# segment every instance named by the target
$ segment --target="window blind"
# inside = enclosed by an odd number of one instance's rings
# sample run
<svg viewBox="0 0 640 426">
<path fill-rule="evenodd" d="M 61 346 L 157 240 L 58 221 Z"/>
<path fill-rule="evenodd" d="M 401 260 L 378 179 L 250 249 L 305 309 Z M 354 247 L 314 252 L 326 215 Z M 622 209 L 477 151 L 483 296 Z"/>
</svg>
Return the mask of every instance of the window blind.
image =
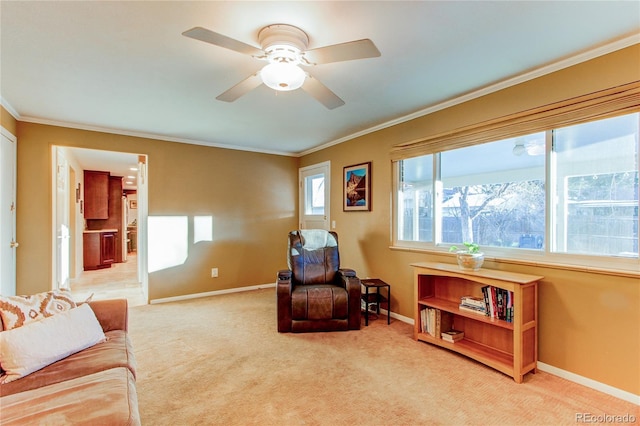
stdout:
<svg viewBox="0 0 640 426">
<path fill-rule="evenodd" d="M 592 121 L 640 111 L 640 80 L 630 83 L 524 111 L 479 123 L 420 139 L 398 144 L 393 147 L 390 154 L 393 161 L 486 143 L 557 128 L 565 127 Z"/>
</svg>

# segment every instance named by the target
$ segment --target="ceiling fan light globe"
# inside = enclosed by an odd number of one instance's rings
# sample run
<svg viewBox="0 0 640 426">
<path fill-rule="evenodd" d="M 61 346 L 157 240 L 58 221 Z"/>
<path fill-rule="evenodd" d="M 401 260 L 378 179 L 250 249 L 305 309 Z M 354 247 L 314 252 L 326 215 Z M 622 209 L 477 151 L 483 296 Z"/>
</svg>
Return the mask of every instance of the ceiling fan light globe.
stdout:
<svg viewBox="0 0 640 426">
<path fill-rule="evenodd" d="M 260 75 L 264 84 L 273 89 L 279 91 L 291 91 L 300 88 L 304 82 L 306 75 L 304 71 L 295 65 L 284 63 L 270 63 L 261 70 Z"/>
<path fill-rule="evenodd" d="M 522 144 L 516 144 L 513 149 L 513 151 L 512 151 L 514 155 L 519 156 L 523 155 L 526 151 L 526 149 L 524 145 Z"/>
</svg>

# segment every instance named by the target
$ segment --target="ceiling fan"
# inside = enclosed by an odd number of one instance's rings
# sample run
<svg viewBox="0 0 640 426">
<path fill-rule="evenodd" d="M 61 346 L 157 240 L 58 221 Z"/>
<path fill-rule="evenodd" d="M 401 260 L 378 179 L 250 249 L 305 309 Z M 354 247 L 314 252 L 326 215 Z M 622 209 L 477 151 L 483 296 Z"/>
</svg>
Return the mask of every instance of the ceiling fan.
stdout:
<svg viewBox="0 0 640 426">
<path fill-rule="evenodd" d="M 227 102 L 232 102 L 263 83 L 274 90 L 289 91 L 301 88 L 330 110 L 344 105 L 344 101 L 319 81 L 299 66 L 312 66 L 321 64 L 376 57 L 382 55 L 371 40 L 364 39 L 307 50 L 309 39 L 305 32 L 294 26 L 283 24 L 274 24 L 262 28 L 258 34 L 259 48 L 201 27 L 195 27 L 182 33 L 184 36 L 225 48 L 269 62 L 264 68 L 250 76 L 215 98 Z"/>
</svg>

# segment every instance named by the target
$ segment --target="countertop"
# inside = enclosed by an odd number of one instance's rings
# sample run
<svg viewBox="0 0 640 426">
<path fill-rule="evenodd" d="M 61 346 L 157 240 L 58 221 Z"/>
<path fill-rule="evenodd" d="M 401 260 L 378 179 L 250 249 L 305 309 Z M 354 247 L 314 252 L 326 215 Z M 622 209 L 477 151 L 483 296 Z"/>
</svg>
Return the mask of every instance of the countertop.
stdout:
<svg viewBox="0 0 640 426">
<path fill-rule="evenodd" d="M 87 233 L 95 233 L 112 232 L 118 232 L 118 230 L 114 228 L 113 229 L 109 229 L 108 227 L 108 229 L 90 230 L 85 230 L 82 232 Z"/>
</svg>

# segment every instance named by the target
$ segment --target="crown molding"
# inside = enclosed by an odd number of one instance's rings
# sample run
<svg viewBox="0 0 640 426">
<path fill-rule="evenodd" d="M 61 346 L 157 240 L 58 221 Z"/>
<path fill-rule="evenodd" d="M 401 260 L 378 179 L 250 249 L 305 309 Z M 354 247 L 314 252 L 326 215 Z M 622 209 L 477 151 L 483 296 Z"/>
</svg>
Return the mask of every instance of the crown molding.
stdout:
<svg viewBox="0 0 640 426">
<path fill-rule="evenodd" d="M 581 63 L 622 49 L 640 43 L 640 32 L 583 52 L 516 76 L 448 100 L 428 107 L 398 118 L 329 142 L 302 152 L 297 155 L 301 157 L 362 136 L 422 117 L 441 110 L 478 98 L 534 79 Z"/>
<path fill-rule="evenodd" d="M 204 146 L 224 149 L 244 151 L 275 155 L 296 157 L 297 155 L 293 153 L 278 151 L 264 150 L 238 146 L 207 142 L 196 140 L 179 138 L 149 133 L 128 131 L 120 129 L 106 128 L 75 123 L 44 119 L 25 116 L 20 118 L 20 121 L 25 122 L 76 129 L 81 130 L 105 133 L 142 138 L 172 142 Z"/>
</svg>

